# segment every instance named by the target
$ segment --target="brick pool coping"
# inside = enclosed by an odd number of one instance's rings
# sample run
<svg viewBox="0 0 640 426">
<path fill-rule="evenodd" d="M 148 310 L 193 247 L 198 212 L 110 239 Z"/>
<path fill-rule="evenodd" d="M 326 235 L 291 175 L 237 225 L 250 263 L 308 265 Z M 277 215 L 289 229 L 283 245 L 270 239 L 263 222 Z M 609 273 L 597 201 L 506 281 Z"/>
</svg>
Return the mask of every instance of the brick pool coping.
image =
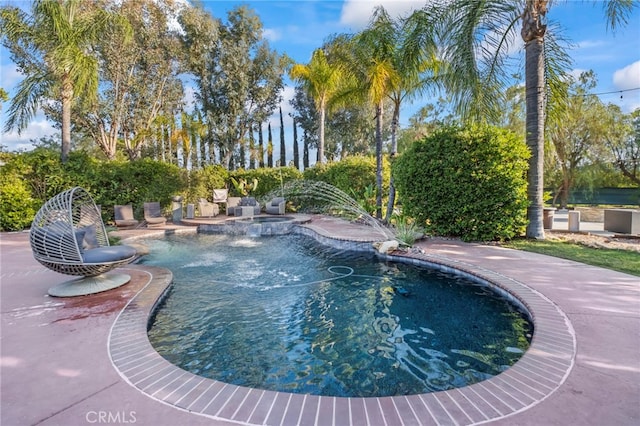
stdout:
<svg viewBox="0 0 640 426">
<path fill-rule="evenodd" d="M 158 401 L 201 416 L 243 424 L 287 425 L 292 424 L 316 425 L 419 424 L 429 425 L 458 424 L 478 424 L 510 416 L 536 405 L 551 395 L 566 379 L 574 364 L 576 353 L 575 333 L 567 317 L 554 303 L 537 291 L 513 279 L 484 268 L 437 255 L 418 252 L 396 252 L 381 257 L 387 260 L 428 266 L 460 274 L 493 287 L 527 310 L 534 323 L 534 333 L 530 347 L 518 362 L 504 372 L 490 379 L 465 387 L 446 391 L 407 396 L 360 398 L 329 397 L 269 391 L 236 386 L 192 374 L 170 363 L 160 356 L 150 344 L 147 334 L 149 320 L 156 307 L 170 288 L 173 276 L 168 269 L 144 266 L 154 277 L 127 305 L 112 326 L 108 344 L 111 361 L 122 378 L 144 394 Z M 334 238 L 322 229 L 311 225 L 296 227 L 296 232 L 312 236 L 321 242 L 335 247 L 371 250 L 371 240 L 365 237 Z"/>
</svg>

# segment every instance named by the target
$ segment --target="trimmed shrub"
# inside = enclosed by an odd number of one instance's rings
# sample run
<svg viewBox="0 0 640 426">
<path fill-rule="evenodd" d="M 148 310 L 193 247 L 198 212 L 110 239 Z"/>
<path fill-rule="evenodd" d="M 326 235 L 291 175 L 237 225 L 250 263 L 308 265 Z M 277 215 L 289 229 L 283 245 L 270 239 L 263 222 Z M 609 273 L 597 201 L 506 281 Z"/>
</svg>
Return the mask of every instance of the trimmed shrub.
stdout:
<svg viewBox="0 0 640 426">
<path fill-rule="evenodd" d="M 350 156 L 339 161 L 323 164 L 317 164 L 310 168 L 304 170 L 304 178 L 308 180 L 322 181 L 330 184 L 338 188 L 355 199 L 367 210 L 373 209 L 370 213 L 375 212 L 376 163 L 375 157 L 368 156 Z M 390 168 L 387 159 L 383 163 L 383 195 L 388 194 L 390 175 Z M 387 203 L 383 200 L 383 209 Z"/>
<path fill-rule="evenodd" d="M 459 237 L 466 241 L 482 241 L 510 239 L 521 234 L 526 226 L 527 188 L 526 176 L 529 151 L 523 140 L 515 134 L 506 130 L 489 126 L 474 126 L 463 128 L 454 126 L 441 129 L 431 136 L 416 142 L 393 163 L 393 173 L 404 214 L 415 218 L 431 234 Z"/>
<path fill-rule="evenodd" d="M 137 218 L 143 218 L 143 202 L 159 201 L 163 210 L 169 210 L 172 196 L 177 195 L 186 195 L 187 181 L 186 172 L 176 165 L 147 159 L 132 161 L 112 161 L 99 163 L 99 168 L 95 174 L 93 183 L 87 186 L 96 204 L 102 205 L 103 218 L 107 220 L 113 220 L 113 206 L 121 204 L 132 204 L 134 208 L 134 213 Z"/>
<path fill-rule="evenodd" d="M 126 161 L 100 161 L 82 152 L 71 152 L 67 163 L 61 164 L 58 151 L 39 148 L 32 151 L 9 155 L 4 159 L 5 163 L 0 170 L 3 175 L 12 175 L 26 182 L 24 186 L 34 203 L 34 212 L 13 224 L 11 229 L 20 229 L 30 224 L 37 210 L 42 204 L 55 195 L 74 186 L 80 186 L 87 190 L 97 204 L 102 206 L 103 219 L 108 221 L 113 219 L 113 205 L 132 203 L 137 218 L 143 217 L 143 203 L 147 201 L 159 201 L 163 207 L 169 208 L 172 195 L 185 195 L 187 191 L 186 172 L 175 165 L 146 159 L 132 162 Z M 8 216 L 8 204 L 3 202 L 0 206 L 0 215 Z M 24 210 L 25 216 L 30 210 Z"/>
<path fill-rule="evenodd" d="M 25 182 L 18 176 L 12 173 L 0 173 L 0 198 L 1 202 L 0 213 L 0 231 L 18 231 L 29 227 L 36 213 L 36 209 L 37 201 L 33 199 Z"/>
<path fill-rule="evenodd" d="M 220 189 L 228 187 L 229 177 L 229 171 L 221 165 L 208 165 L 201 169 L 191 171 L 188 177 L 189 180 L 188 191 L 185 198 L 185 203 L 196 203 L 200 197 L 211 201 L 213 200 L 213 189 Z"/>
</svg>

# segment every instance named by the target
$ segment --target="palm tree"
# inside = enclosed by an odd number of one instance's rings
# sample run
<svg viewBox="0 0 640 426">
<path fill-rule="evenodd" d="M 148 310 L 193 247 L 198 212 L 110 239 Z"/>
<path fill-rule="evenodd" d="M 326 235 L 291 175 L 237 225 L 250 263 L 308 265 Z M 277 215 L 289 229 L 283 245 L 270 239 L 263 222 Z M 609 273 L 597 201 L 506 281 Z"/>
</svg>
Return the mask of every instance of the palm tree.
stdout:
<svg viewBox="0 0 640 426">
<path fill-rule="evenodd" d="M 528 238 L 543 239 L 543 175 L 545 115 L 552 112 L 551 105 L 556 105 L 562 100 L 562 81 L 571 61 L 546 21 L 550 0 L 486 0 L 482 1 L 452 0 L 446 4 L 446 10 L 439 10 L 445 45 L 443 52 L 445 60 L 451 68 L 446 86 L 452 91 L 459 111 L 465 116 L 477 119 L 493 118 L 500 99 L 500 89 L 504 87 L 508 77 L 505 62 L 508 58 L 509 51 L 517 41 L 518 24 L 521 20 L 520 35 L 525 45 L 526 125 L 526 141 L 532 155 L 529 161 L 528 184 L 528 223 L 526 233 Z M 630 0 L 614 0 L 602 2 L 610 26 L 613 30 L 619 24 L 625 23 L 632 9 L 639 4 Z"/>
<path fill-rule="evenodd" d="M 316 49 L 313 53 L 311 60 L 307 65 L 303 64 L 295 64 L 290 71 L 290 76 L 293 80 L 301 82 L 307 92 L 314 100 L 316 108 L 320 115 L 319 120 L 318 157 L 320 163 L 325 163 L 324 150 L 324 141 L 325 119 L 327 110 L 329 103 L 338 91 L 341 83 L 343 72 L 339 67 L 329 63 L 323 49 Z"/>
<path fill-rule="evenodd" d="M 420 25 L 423 19 L 424 11 L 417 11 L 404 20 L 393 20 L 381 5 L 375 10 L 373 23 L 370 29 L 384 35 L 387 55 L 393 68 L 398 75 L 397 85 L 393 86 L 388 96 L 393 106 L 393 112 L 391 125 L 390 148 L 389 156 L 392 160 L 397 153 L 397 137 L 402 103 L 424 93 L 426 89 L 437 84 L 437 75 L 440 64 L 436 56 L 437 47 L 434 32 L 422 32 Z M 385 221 L 389 221 L 393 212 L 395 201 L 395 188 L 392 174 L 390 178 L 389 196 L 385 218 Z"/>
<path fill-rule="evenodd" d="M 13 60 L 25 75 L 10 105 L 5 131 L 15 128 L 20 132 L 25 129 L 42 103 L 52 99 L 60 101 L 62 109 L 61 161 L 66 162 L 71 148 L 71 108 L 78 95 L 90 100 L 96 96 L 98 85 L 98 60 L 91 52 L 90 45 L 98 39 L 100 33 L 113 16 L 102 10 L 95 11 L 87 10 L 81 0 L 35 0 L 30 16 L 18 8 L 6 6 L 0 9 L 0 20 L 2 31 L 3 43 L 11 53 Z"/>
<path fill-rule="evenodd" d="M 336 38 L 333 42 L 333 47 L 339 58 L 344 63 L 343 67 L 349 70 L 345 85 L 337 98 L 344 102 L 352 101 L 357 98 L 375 107 L 376 115 L 376 217 L 382 220 L 382 159 L 383 143 L 382 138 L 384 103 L 400 86 L 401 77 L 394 65 L 394 53 L 397 48 L 397 35 L 396 26 L 382 7 L 376 9 L 370 25 L 366 29 L 352 37 L 346 36 Z"/>
</svg>

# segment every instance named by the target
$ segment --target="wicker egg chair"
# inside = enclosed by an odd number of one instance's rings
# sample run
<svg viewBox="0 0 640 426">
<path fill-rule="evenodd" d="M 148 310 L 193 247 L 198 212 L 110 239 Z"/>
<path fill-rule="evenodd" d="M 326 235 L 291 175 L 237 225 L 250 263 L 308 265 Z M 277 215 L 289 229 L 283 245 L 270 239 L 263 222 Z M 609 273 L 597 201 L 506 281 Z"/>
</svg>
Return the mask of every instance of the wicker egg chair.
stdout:
<svg viewBox="0 0 640 426">
<path fill-rule="evenodd" d="M 135 248 L 126 245 L 110 246 L 106 230 L 99 211 L 92 198 L 83 188 L 76 187 L 58 194 L 49 200 L 41 207 L 32 223 L 30 233 L 30 243 L 35 259 L 49 269 L 62 274 L 84 277 L 65 282 L 49 289 L 49 294 L 53 296 L 65 297 L 91 294 L 104 291 L 118 287 L 130 281 L 130 276 L 122 273 L 105 274 L 109 271 L 134 260 L 137 254 Z"/>
</svg>

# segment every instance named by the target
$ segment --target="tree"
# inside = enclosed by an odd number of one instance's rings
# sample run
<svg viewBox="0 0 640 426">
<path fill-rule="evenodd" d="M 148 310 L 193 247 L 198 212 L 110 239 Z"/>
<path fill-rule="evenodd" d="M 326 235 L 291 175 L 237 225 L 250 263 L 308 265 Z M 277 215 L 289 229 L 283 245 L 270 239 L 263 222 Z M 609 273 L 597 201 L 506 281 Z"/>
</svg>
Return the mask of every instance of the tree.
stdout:
<svg viewBox="0 0 640 426">
<path fill-rule="evenodd" d="M 342 93 L 347 98 L 358 98 L 375 107 L 376 131 L 375 135 L 376 167 L 376 217 L 382 220 L 382 167 L 384 102 L 400 85 L 401 76 L 395 68 L 390 52 L 395 48 L 394 27 L 388 23 L 388 17 L 382 8 L 378 8 L 370 24 L 366 29 L 352 37 L 345 37 L 346 45 L 339 38 L 335 39 L 337 50 L 344 63 L 345 68 L 349 70 L 349 77 L 347 85 Z"/>
<path fill-rule="evenodd" d="M 543 177 L 545 114 L 554 112 L 562 99 L 566 99 L 562 92 L 564 87 L 562 78 L 570 62 L 565 50 L 547 26 L 546 17 L 549 6 L 549 0 L 494 0 L 478 1 L 454 0 L 445 4 L 445 9 L 435 14 L 442 17 L 440 24 L 444 42 L 443 52 L 445 61 L 449 62 L 446 85 L 454 94 L 457 107 L 465 116 L 483 120 L 483 117 L 495 118 L 500 96 L 500 89 L 505 86 L 505 62 L 509 57 L 509 51 L 516 41 L 517 23 L 521 21 L 520 35 L 525 44 L 526 128 L 526 140 L 532 155 L 529 160 L 528 179 L 528 222 L 526 234 L 529 238 L 543 239 Z M 609 26 L 613 28 L 626 22 L 628 16 L 637 3 L 625 0 L 603 2 Z"/>
<path fill-rule="evenodd" d="M 607 111 L 605 127 L 607 131 L 605 133 L 605 142 L 613 154 L 615 166 L 621 171 L 623 175 L 636 185 L 640 186 L 640 109 L 637 109 L 630 114 L 623 114 L 618 106 L 610 104 L 606 108 Z"/>
<path fill-rule="evenodd" d="M 252 123 L 265 121 L 276 108 L 280 101 L 280 93 L 283 87 L 283 73 L 289 62 L 288 58 L 271 50 L 266 40 L 262 39 L 262 24 L 254 12 L 245 6 L 241 6 L 229 11 L 227 24 L 218 23 L 219 38 L 210 37 L 210 41 L 191 59 L 189 67 L 196 77 L 198 96 L 208 123 L 211 143 L 215 143 L 222 164 L 228 168 L 233 154 L 246 137 Z M 191 32 L 191 28 L 185 28 L 185 38 L 194 46 L 199 32 Z"/>
<path fill-rule="evenodd" d="M 78 113 L 79 123 L 84 131 L 91 135 L 109 159 L 115 158 L 117 142 L 122 140 L 129 159 L 139 159 L 155 133 L 154 127 L 158 125 L 157 118 L 161 115 L 182 114 L 181 101 L 183 97 L 183 88 L 178 76 L 180 72 L 181 46 L 177 35 L 170 30 L 168 24 L 168 10 L 171 3 L 166 1 L 144 0 L 114 4 L 110 2 L 105 4 L 100 0 L 96 0 L 96 7 L 114 7 L 125 22 L 121 25 L 114 25 L 106 30 L 96 46 L 101 62 L 100 82 L 101 86 L 100 96 L 85 111 Z"/>
<path fill-rule="evenodd" d="M 300 170 L 299 157 L 299 151 L 297 135 L 297 127 L 296 120 L 295 116 L 292 116 L 293 134 L 293 164 L 296 170 Z"/>
<path fill-rule="evenodd" d="M 268 130 L 267 151 L 267 167 L 272 168 L 273 166 L 273 148 L 274 148 L 270 123 L 268 123 Z"/>
<path fill-rule="evenodd" d="M 389 156 L 392 160 L 397 153 L 397 137 L 402 103 L 406 100 L 410 100 L 419 94 L 423 94 L 425 90 L 436 85 L 437 81 L 437 75 L 440 64 L 436 56 L 437 48 L 435 38 L 435 33 L 422 31 L 423 11 L 417 11 L 404 20 L 393 20 L 382 7 L 378 7 L 374 14 L 374 20 L 371 29 L 381 36 L 383 55 L 390 63 L 397 76 L 397 84 L 392 86 L 389 95 L 393 108 L 393 114 L 391 122 L 391 140 Z M 389 221 L 394 210 L 395 198 L 395 190 L 393 174 L 390 183 L 389 197 L 385 219 Z"/>
<path fill-rule="evenodd" d="M 285 167 L 287 166 L 286 159 L 286 153 L 285 136 L 283 118 L 282 112 L 282 108 L 280 107 L 279 106 L 280 122 L 280 165 L 281 167 Z"/>
<path fill-rule="evenodd" d="M 325 158 L 324 147 L 326 113 L 330 102 L 339 90 L 343 73 L 343 70 L 338 66 L 329 63 L 323 49 L 316 49 L 313 53 L 311 60 L 308 64 L 295 64 L 290 71 L 290 77 L 294 80 L 301 84 L 314 101 L 316 109 L 319 115 L 318 140 L 318 158 L 320 163 L 325 163 Z"/>
<path fill-rule="evenodd" d="M 250 154 L 249 159 L 249 169 L 255 169 L 256 167 L 256 150 L 255 139 L 254 135 L 253 126 L 250 126 L 249 137 L 249 150 Z"/>
<path fill-rule="evenodd" d="M 561 206 L 567 208 L 569 193 L 575 182 L 577 170 L 591 160 L 597 160 L 604 144 L 605 127 L 603 126 L 602 105 L 598 97 L 587 93 L 596 86 L 595 74 L 591 71 L 582 73 L 577 81 L 571 77 L 572 82 L 569 86 L 573 95 L 567 98 L 565 108 L 548 122 L 548 136 L 554 148 L 555 157 L 560 170 L 561 180 L 560 187 L 555 191 L 560 197 Z"/>
<path fill-rule="evenodd" d="M 327 120 L 325 139 L 325 150 L 327 158 L 334 160 L 341 160 L 352 155 L 375 155 L 375 144 L 371 144 L 376 138 L 375 127 L 371 125 L 372 119 L 376 115 L 375 107 L 367 103 L 355 103 L 336 109 Z M 393 115 L 392 109 L 384 108 L 382 123 L 390 123 Z M 383 140 L 389 140 L 389 126 L 383 126 Z"/>
<path fill-rule="evenodd" d="M 98 61 L 91 49 L 93 44 L 117 17 L 104 11 L 85 8 L 81 0 L 37 0 L 33 2 L 30 15 L 15 7 L 8 6 L 0 8 L 0 25 L 3 44 L 11 53 L 11 58 L 25 77 L 18 85 L 18 89 L 11 102 L 4 131 L 9 131 L 15 128 L 19 132 L 26 127 L 40 106 L 51 100 L 60 102 L 62 111 L 61 120 L 61 161 L 66 163 L 71 147 L 71 113 L 73 104 L 81 100 L 92 100 L 96 95 L 98 88 Z"/>
<path fill-rule="evenodd" d="M 202 123 L 199 111 L 196 110 L 191 113 L 189 121 L 190 125 L 189 129 L 192 149 L 192 168 L 202 167 L 206 164 L 205 159 L 206 153 L 203 141 L 203 137 L 206 132 L 206 126 Z"/>
<path fill-rule="evenodd" d="M 263 135 L 262 124 L 260 121 L 259 128 L 259 136 L 258 157 L 258 164 L 261 169 L 265 166 L 264 159 L 264 146 Z"/>
<path fill-rule="evenodd" d="M 172 142 L 176 142 L 176 152 L 179 146 L 182 148 L 182 155 L 176 157 L 181 157 L 182 161 L 182 168 L 187 169 L 193 146 L 191 142 L 191 126 L 192 128 L 191 118 L 184 110 L 180 115 L 180 123 L 181 127 L 174 129 L 171 135 Z"/>
<path fill-rule="evenodd" d="M 325 131 L 325 158 L 331 161 L 345 158 L 350 155 L 358 154 L 373 155 L 375 151 L 371 141 L 375 141 L 375 127 L 371 125 L 371 118 L 375 116 L 375 108 L 366 103 L 352 102 L 333 107 L 333 112 L 326 118 Z M 303 144 L 303 151 L 308 153 L 309 147 L 317 147 L 319 121 L 313 100 L 301 87 L 297 85 L 294 98 L 290 102 L 296 112 L 292 116 L 302 130 Z M 392 111 L 385 109 L 383 122 L 391 122 Z M 388 131 L 385 127 L 383 134 L 383 139 L 389 138 Z"/>
<path fill-rule="evenodd" d="M 313 99 L 300 83 L 295 88 L 295 96 L 290 100 L 290 104 L 293 106 L 295 113 L 293 117 L 302 130 L 303 146 L 303 169 L 309 168 L 309 147 L 318 147 L 319 125 L 319 115 L 316 109 L 315 104 Z"/>
<path fill-rule="evenodd" d="M 212 83 L 212 76 L 209 70 L 217 60 L 217 47 L 219 43 L 219 28 L 221 23 L 200 7 L 185 7 L 177 18 L 183 30 L 181 37 L 182 49 L 184 53 L 186 67 L 193 77 L 197 88 L 195 96 L 200 108 L 198 108 L 199 120 L 207 128 L 201 139 L 202 158 L 209 164 L 214 163 L 215 157 L 212 121 L 207 113 L 210 109 L 210 99 L 205 93 Z M 205 149 L 208 155 L 204 155 Z"/>
</svg>

